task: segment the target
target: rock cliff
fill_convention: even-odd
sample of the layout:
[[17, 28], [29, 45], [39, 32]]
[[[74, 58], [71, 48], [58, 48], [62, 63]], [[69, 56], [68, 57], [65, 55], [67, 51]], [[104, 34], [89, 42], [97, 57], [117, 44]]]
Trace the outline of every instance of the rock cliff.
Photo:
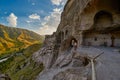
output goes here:
[[[33, 55], [33, 60], [34, 60], [39, 63], [43, 63], [45, 67], [45, 70], [41, 73], [39, 75], [36, 79], [37, 80], [91, 80], [92, 73], [91, 64], [91, 58], [92, 58], [99, 54], [104, 52], [104, 54], [97, 58], [94, 62], [97, 76], [97, 80], [119, 80], [120, 78], [120, 68], [117, 66], [120, 66], [119, 61], [120, 55], [118, 50], [120, 46], [120, 22], [119, 24], [120, 18], [120, 10], [119, 4], [120, 6], [120, 1], [118, 0], [68, 0], [64, 8], [64, 11], [62, 12], [61, 21], [58, 27], [56, 32], [52, 35], [46, 36], [46, 39], [45, 39], [43, 48], [37, 52]], [[75, 50], [72, 44], [72, 40], [73, 41], [77, 43], [77, 49]]]

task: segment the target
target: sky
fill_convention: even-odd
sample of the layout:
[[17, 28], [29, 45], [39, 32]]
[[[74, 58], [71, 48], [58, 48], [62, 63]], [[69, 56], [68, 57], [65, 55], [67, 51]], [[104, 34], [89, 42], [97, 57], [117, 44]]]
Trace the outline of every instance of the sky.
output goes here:
[[56, 31], [57, 28], [59, 23], [60, 23], [60, 19], [61, 13], [63, 10], [65, 4], [67, 0], [0, 0], [0, 24], [1, 24], [11, 27], [23, 28], [26, 29], [31, 30], [41, 35], [51, 34]]

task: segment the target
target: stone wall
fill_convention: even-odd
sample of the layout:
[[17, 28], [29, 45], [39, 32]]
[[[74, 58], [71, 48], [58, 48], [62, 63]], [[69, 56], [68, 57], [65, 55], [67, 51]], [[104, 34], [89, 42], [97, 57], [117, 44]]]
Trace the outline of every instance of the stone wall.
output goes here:
[[111, 35], [107, 34], [93, 33], [88, 33], [85, 37], [84, 43], [85, 41], [84, 45], [87, 46], [107, 46], [105, 47], [110, 46], [111, 46], [112, 42], [111, 44]]

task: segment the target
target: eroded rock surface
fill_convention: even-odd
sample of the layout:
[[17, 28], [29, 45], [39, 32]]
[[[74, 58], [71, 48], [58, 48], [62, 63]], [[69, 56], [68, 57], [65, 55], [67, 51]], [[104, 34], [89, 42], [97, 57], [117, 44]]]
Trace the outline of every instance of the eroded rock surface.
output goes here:
[[[41, 73], [39, 75], [36, 79], [37, 80], [91, 80], [92, 73], [91, 68], [90, 57], [94, 57], [99, 54], [103, 52], [105, 53], [98, 58], [97, 58], [94, 63], [95, 63], [96, 73], [97, 80], [120, 80], [120, 55], [119, 51], [120, 43], [120, 9], [119, 4], [120, 6], [120, 1], [118, 0], [68, 0], [62, 13], [61, 17], [61, 21], [58, 27], [56, 32], [52, 35], [50, 36], [46, 36], [46, 38], [43, 46], [40, 51], [36, 52], [33, 56], [34, 60], [39, 63], [43, 63], [45, 67], [45, 70]], [[77, 45], [77, 49], [75, 52], [75, 49], [72, 44], [72, 40], [76, 41]]]
[[41, 73], [40, 74], [37, 79], [38, 80], [87, 80], [88, 78], [89, 67], [87, 66], [91, 66], [89, 64], [89, 60], [86, 61], [85, 55], [81, 56], [80, 54], [75, 52], [71, 50], [71, 53], [67, 54], [68, 53], [65, 53], [58, 57], [55, 63], [50, 69], [46, 69]]
[[46, 69], [41, 73], [39, 75], [36, 80], [91, 80], [92, 73], [91, 68], [91, 64], [89, 58], [90, 57], [94, 57], [99, 54], [103, 52], [105, 53], [103, 54], [95, 60], [95, 66], [97, 77], [96, 75], [97, 79], [98, 80], [119, 80], [120, 78], [120, 69], [119, 65], [120, 67], [119, 61], [120, 63], [119, 57], [120, 59], [120, 54], [117, 50], [117, 48], [113, 48], [97, 47], [79, 47], [77, 50], [77, 54], [76, 52], [74, 56], [73, 56], [72, 52], [70, 52], [72, 53], [61, 55], [66, 57], [62, 58], [61, 56], [59, 57], [58, 58], [55, 63], [50, 69]]

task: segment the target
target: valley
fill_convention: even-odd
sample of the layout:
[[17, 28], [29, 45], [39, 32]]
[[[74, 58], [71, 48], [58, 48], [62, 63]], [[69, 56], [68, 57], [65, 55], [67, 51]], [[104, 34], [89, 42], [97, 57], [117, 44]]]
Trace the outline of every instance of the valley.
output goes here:
[[[32, 60], [32, 56], [34, 52], [38, 51], [41, 47], [44, 39], [44, 36], [39, 35], [34, 32], [23, 29], [17, 28], [7, 27], [3, 25], [0, 25], [0, 76], [3, 77], [1, 76], [6, 76], [6, 75], [12, 80], [20, 80], [18, 79], [25, 80], [31, 80], [35, 79], [36, 76], [42, 71], [44, 67], [43, 68], [43, 64], [38, 64]], [[4, 80], [4, 78], [0, 78], [0, 80], [2, 79]]]

